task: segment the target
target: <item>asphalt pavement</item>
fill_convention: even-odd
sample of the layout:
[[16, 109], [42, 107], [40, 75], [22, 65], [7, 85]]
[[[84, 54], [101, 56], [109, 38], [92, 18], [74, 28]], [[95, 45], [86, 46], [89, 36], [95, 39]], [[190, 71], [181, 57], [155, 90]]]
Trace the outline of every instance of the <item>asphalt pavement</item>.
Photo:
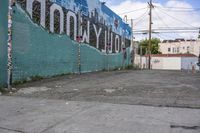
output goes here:
[[114, 104], [110, 103], [88, 102], [73, 101], [59, 100], [51, 100], [36, 98], [8, 97], [6, 96], [0, 96], [0, 132], [3, 133], [200, 133], [200, 110], [198, 109], [179, 108], [163, 107], [140, 106], [138, 105]]
[[124, 71], [102, 72], [89, 73], [80, 75], [69, 75], [47, 79], [35, 82], [31, 82], [21, 85], [15, 86], [14, 90], [18, 90], [16, 92], [1, 96], [0, 97], [0, 133], [200, 133], [200, 73], [192, 73], [177, 71], [138, 71], [126, 70]]

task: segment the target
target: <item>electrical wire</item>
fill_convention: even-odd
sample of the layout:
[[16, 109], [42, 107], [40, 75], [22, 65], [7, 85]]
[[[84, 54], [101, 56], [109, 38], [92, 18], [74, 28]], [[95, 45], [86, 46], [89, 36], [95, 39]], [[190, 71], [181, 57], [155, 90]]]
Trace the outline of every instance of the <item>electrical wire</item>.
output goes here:
[[[136, 19], [140, 18], [139, 19], [133, 26], [134, 27], [139, 23], [144, 20], [147, 16], [146, 16], [148, 13], [148, 9], [146, 12]], [[134, 20], [136, 20], [135, 18]]]
[[[161, 22], [168, 28], [170, 29], [171, 28], [167, 25], [169, 24], [166, 24], [163, 20], [161, 16], [160, 18], [160, 16], [155, 9], [154, 12], [155, 14]], [[180, 34], [174, 33], [176, 36], [183, 37], [179, 35]], [[173, 38], [173, 37], [172, 36], [172, 38]]]
[[164, 38], [159, 34], [152, 34], [154, 35], [158, 36], [156, 37], [162, 40], [165, 40], [165, 38]]
[[[157, 33], [198, 33], [198, 31], [194, 32], [195, 31], [161, 31], [157, 32], [151, 32], [155, 34], [155, 33], [159, 34]], [[142, 31], [137, 32], [139, 31], [133, 31], [134, 34], [147, 34], [148, 30], [141, 32]]]
[[167, 7], [155, 6], [156, 7], [162, 8], [171, 9], [184, 10], [200, 10], [200, 8], [193, 8], [179, 7]]
[[161, 9], [159, 8], [157, 8], [158, 10], [170, 17], [177, 21], [189, 26], [196, 28], [196, 27], [193, 26], [187, 23], [186, 23], [183, 21], [179, 19], [177, 19], [177, 18], [170, 15]]
[[[156, 10], [155, 13], [158, 18], [166, 27], [159, 28], [157, 29], [153, 29], [152, 32], [153, 30], [152, 34], [156, 35], [162, 39], [163, 39], [163, 35], [161, 34], [166, 34], [164, 35], [165, 37], [167, 36], [170, 38], [174, 38], [175, 37], [169, 36], [168, 35], [170, 34], [168, 33], [172, 33], [176, 35], [177, 36], [184, 37], [182, 36], [181, 36], [177, 33], [197, 33], [197, 30], [199, 30], [199, 27], [196, 27], [190, 24], [186, 23], [186, 22], [175, 17], [165, 12], [168, 12], [166, 11], [181, 12], [193, 12], [200, 11], [200, 8], [191, 8], [173, 7], [166, 7], [154, 6], [154, 8], [158, 9], [158, 10], [172, 19], [176, 21], [185, 25], [190, 26], [188, 27], [171, 27], [166, 23], [164, 21], [162, 17], [161, 18], [159, 14]], [[148, 30], [142, 30], [136, 29], [138, 30], [133, 30], [133, 32], [135, 35], [139, 35], [139, 34], [143, 35], [148, 33]], [[147, 10], [144, 14], [137, 18], [140, 20], [136, 22], [134, 26], [136, 26], [139, 22], [143, 21], [146, 17], [146, 12], [148, 12], [148, 8]]]
[[149, 9], [146, 7], [144, 8], [137, 9], [129, 11], [128, 11], [121, 13], [118, 14], [120, 15], [127, 14], [138, 11], [146, 9]]
[[146, 16], [148, 12], [148, 8], [146, 11], [137, 18], [136, 18], [132, 20], [137, 20], [145, 16], [145, 14]]
[[163, 7], [157, 6], [155, 7], [160, 8], [167, 11], [172, 12], [190, 12], [195, 13], [200, 11], [200, 7], [199, 9], [191, 9], [193, 8], [189, 9], [181, 9], [173, 8]]
[[[127, 19], [128, 21], [131, 21], [132, 20], [134, 21], [134, 20], [138, 20], [136, 23], [138, 23], [138, 21], [141, 21], [141, 19], [143, 19], [144, 16], [147, 15], [148, 12], [148, 9], [142, 14], [140, 16], [134, 19]], [[139, 19], [139, 20], [138, 19]], [[136, 24], [137, 25], [137, 24]], [[135, 26], [135, 25], [134, 25]]]

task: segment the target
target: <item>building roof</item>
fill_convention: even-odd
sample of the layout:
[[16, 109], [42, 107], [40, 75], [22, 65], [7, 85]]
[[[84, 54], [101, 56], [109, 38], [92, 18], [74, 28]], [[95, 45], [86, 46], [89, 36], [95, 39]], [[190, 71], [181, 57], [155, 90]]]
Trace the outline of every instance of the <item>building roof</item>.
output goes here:
[[[181, 42], [190, 41], [191, 42], [192, 41], [193, 42], [198, 40], [192, 39], [187, 39], [177, 38], [179, 39], [171, 40], [163, 40], [162, 43], [172, 43]], [[199, 36], [200, 38], [200, 35]]]
[[[196, 55], [192, 54], [151, 54], [151, 57], [198, 57]], [[150, 56], [148, 55], [148, 54], [144, 56], [146, 57]]]

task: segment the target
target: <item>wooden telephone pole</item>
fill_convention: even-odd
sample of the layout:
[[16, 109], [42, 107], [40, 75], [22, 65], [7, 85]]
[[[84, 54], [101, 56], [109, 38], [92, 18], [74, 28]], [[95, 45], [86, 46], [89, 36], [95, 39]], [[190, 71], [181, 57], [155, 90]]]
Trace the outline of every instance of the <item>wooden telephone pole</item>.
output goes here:
[[148, 69], [151, 69], [151, 46], [152, 32], [152, 9], [153, 7], [152, 0], [149, 1], [151, 2], [148, 2], [150, 10], [149, 13], [149, 38], [148, 51], [149, 60], [148, 61]]
[[[131, 52], [132, 56], [132, 66], [136, 65], [135, 64], [135, 52], [134, 39], [133, 41], [134, 38], [132, 33], [131, 39], [132, 53]], [[131, 19], [131, 29], [133, 33], [133, 26], [134, 28], [133, 22], [134, 24], [133, 19]]]

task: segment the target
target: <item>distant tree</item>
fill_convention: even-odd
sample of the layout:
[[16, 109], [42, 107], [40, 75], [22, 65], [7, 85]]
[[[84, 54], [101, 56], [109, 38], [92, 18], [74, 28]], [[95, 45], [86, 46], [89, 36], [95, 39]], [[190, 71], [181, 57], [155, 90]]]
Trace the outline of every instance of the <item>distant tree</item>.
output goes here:
[[[159, 50], [159, 45], [158, 45], [161, 41], [159, 40], [161, 39], [153, 38], [151, 40], [151, 54], [161, 54], [161, 52]], [[145, 39], [146, 40], [142, 40], [139, 42], [139, 46], [140, 46], [138, 50], [139, 55], [140, 53], [140, 48], [142, 45], [142, 55], [144, 55], [148, 53], [147, 50], [148, 52], [148, 48], [149, 40]]]

